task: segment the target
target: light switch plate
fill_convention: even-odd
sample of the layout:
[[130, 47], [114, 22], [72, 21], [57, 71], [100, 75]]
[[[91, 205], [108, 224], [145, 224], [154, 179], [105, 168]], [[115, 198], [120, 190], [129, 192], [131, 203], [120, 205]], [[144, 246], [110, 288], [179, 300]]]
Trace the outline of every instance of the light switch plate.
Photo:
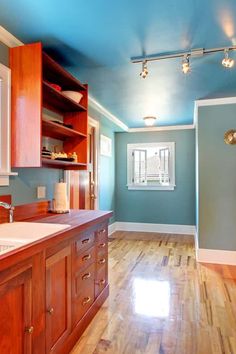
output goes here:
[[37, 198], [40, 199], [46, 198], [46, 187], [44, 186], [38, 186], [37, 189]]

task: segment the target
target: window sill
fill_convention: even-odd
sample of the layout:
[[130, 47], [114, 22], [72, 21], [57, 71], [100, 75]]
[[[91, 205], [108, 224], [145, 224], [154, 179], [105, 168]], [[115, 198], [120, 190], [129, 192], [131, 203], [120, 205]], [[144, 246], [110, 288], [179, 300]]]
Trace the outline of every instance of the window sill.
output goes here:
[[144, 186], [136, 185], [127, 185], [129, 191], [130, 190], [151, 190], [149, 191], [158, 190], [174, 190], [176, 186], [177, 185], [160, 186], [148, 186], [142, 185]]

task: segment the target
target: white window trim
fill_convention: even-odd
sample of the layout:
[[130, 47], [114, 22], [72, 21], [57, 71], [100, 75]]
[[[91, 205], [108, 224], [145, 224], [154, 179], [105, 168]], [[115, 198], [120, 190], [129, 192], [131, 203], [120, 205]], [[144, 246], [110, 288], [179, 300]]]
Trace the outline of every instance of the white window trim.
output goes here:
[[[127, 184], [128, 190], [144, 190], [149, 191], [158, 190], [162, 191], [167, 190], [172, 190], [176, 187], [175, 180], [175, 142], [157, 142], [155, 143], [149, 143], [131, 144], [127, 144]], [[171, 161], [170, 167], [172, 179], [172, 183], [167, 186], [160, 186], [154, 185], [150, 186], [146, 185], [135, 185], [132, 181], [133, 170], [132, 157], [132, 151], [137, 148], [137, 149], [141, 149], [148, 146], [153, 147], [158, 146], [156, 145], [166, 146], [170, 148], [172, 158]]]
[[9, 176], [13, 175], [17, 175], [17, 173], [11, 172], [11, 142], [10, 138], [11, 134], [11, 102], [10, 98], [11, 88], [11, 70], [7, 67], [0, 63], [0, 79], [1, 83], [0, 102], [0, 139], [0, 186], [9, 186]]

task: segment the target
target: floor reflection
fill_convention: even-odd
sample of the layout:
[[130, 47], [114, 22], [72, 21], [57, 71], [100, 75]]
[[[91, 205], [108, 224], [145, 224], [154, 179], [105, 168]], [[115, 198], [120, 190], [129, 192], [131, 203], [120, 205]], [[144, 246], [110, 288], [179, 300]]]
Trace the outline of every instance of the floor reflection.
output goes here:
[[134, 304], [134, 310], [136, 314], [152, 317], [164, 318], [169, 316], [170, 304], [170, 285], [168, 281], [163, 281], [151, 280], [140, 278], [135, 278], [133, 282]]

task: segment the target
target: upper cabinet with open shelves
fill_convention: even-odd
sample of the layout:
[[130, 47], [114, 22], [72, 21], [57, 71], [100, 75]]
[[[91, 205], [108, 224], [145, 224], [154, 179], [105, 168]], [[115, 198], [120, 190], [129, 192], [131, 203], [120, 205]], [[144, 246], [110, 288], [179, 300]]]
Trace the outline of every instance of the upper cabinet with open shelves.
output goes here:
[[[34, 43], [12, 48], [10, 50], [10, 66], [12, 73], [12, 140], [11, 138], [12, 163], [13, 167], [43, 167], [41, 166], [68, 169], [86, 169], [87, 163], [88, 103], [88, 88], [86, 84], [82, 84], [49, 56], [43, 52], [41, 43]], [[42, 148], [42, 138], [43, 136], [61, 140], [63, 145], [63, 149], [67, 154], [76, 152], [78, 159], [77, 163], [71, 162], [58, 161], [42, 158], [41, 154]], [[61, 119], [68, 127], [51, 120], [45, 119], [43, 112], [44, 108], [60, 115]], [[61, 92], [66, 90], [79, 92], [83, 95], [79, 104]], [[62, 87], [62, 91], [58, 91], [52, 84]]]

